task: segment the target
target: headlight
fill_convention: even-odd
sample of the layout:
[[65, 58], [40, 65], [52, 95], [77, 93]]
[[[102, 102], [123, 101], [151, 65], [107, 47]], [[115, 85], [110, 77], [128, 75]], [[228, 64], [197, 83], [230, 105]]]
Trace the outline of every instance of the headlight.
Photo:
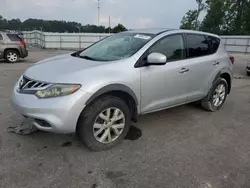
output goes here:
[[68, 95], [73, 93], [77, 91], [81, 86], [82, 85], [77, 85], [61, 84], [56, 84], [44, 90], [37, 91], [35, 94], [38, 98], [48, 98], [62, 96]]

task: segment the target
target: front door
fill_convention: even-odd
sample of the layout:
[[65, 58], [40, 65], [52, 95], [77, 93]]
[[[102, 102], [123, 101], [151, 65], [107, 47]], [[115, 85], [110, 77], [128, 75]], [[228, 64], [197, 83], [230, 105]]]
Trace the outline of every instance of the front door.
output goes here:
[[157, 42], [148, 50], [148, 54], [155, 52], [161, 53], [167, 56], [167, 62], [165, 65], [157, 66], [147, 66], [141, 68], [141, 112], [146, 113], [159, 110], [173, 106], [183, 103], [187, 102], [186, 88], [188, 84], [187, 76], [189, 69], [189, 60], [185, 59], [185, 50], [183, 37], [180, 33], [175, 35], [171, 35], [161, 39]]

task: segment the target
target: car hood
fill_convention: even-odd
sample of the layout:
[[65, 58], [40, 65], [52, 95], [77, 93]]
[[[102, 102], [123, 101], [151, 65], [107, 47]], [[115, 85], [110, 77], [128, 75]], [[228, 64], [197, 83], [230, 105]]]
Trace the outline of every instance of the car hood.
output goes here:
[[69, 78], [73, 77], [72, 82], [74, 82], [74, 77], [81, 71], [90, 69], [94, 67], [102, 66], [103, 65], [108, 64], [111, 62], [106, 62], [92, 61], [72, 56], [70, 55], [72, 54], [65, 54], [67, 55], [62, 55], [51, 58], [46, 59], [39, 62], [35, 64], [25, 71], [24, 75], [32, 79], [40, 81], [56, 83], [60, 83], [66, 79], [64, 78], [67, 78], [67, 82], [71, 82]]

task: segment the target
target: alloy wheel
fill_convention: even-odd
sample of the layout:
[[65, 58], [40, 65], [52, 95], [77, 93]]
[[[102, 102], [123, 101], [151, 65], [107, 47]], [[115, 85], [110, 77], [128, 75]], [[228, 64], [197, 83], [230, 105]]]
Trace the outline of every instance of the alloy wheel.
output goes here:
[[11, 62], [16, 62], [18, 58], [18, 55], [14, 52], [9, 52], [7, 55], [8, 60]]
[[125, 125], [125, 118], [124, 114], [120, 109], [113, 107], [112, 108], [108, 108], [101, 112], [97, 117], [94, 123], [93, 130], [93, 132], [95, 139], [101, 143], [106, 144], [112, 143], [114, 141], [121, 135], [124, 129]]
[[213, 105], [217, 107], [221, 105], [223, 102], [225, 98], [226, 94], [226, 88], [224, 84], [219, 84], [215, 90], [214, 94], [213, 95]]

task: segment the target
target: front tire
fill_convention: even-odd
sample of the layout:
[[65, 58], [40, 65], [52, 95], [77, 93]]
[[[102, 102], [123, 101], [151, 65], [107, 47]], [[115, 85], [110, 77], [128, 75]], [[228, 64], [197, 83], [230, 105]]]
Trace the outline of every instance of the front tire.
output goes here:
[[247, 75], [250, 76], [250, 72], [247, 72]]
[[213, 112], [214, 112], [220, 109], [223, 105], [227, 97], [228, 93], [228, 84], [226, 80], [222, 78], [219, 78], [213, 85], [208, 94], [206, 98], [202, 100], [202, 107], [206, 110]]
[[112, 96], [105, 96], [98, 99], [94, 102], [88, 106], [86, 108], [82, 113], [78, 121], [76, 133], [80, 139], [87, 147], [93, 151], [102, 151], [107, 150], [115, 146], [123, 140], [127, 134], [129, 130], [131, 123], [131, 114], [129, 108], [126, 103], [122, 100], [116, 97]]
[[14, 50], [7, 50], [5, 54], [5, 60], [9, 63], [14, 63], [18, 62], [19, 58], [19, 54], [18, 51]]

